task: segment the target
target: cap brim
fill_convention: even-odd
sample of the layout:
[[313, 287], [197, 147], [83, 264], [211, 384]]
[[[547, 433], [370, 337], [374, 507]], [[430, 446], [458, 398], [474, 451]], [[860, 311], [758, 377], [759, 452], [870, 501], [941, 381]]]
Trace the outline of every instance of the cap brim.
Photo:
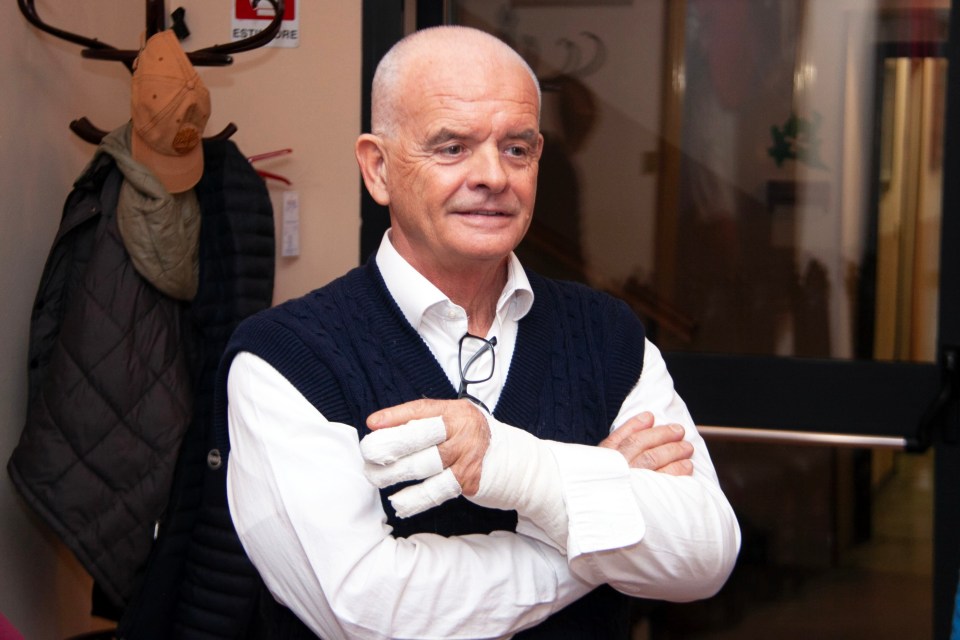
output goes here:
[[197, 145], [185, 154], [173, 156], [160, 153], [151, 148], [138, 134], [135, 128], [131, 128], [131, 151], [133, 159], [149, 168], [168, 192], [173, 193], [180, 193], [192, 189], [199, 181], [202, 175], [204, 163], [202, 149], [202, 143]]

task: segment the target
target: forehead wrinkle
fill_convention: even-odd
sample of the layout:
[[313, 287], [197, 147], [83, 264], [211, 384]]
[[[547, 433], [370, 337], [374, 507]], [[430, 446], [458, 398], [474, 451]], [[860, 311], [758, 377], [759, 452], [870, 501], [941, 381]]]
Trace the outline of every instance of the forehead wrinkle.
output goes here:
[[[425, 142], [427, 146], [437, 146], [453, 140], [462, 140], [472, 138], [470, 134], [464, 133], [448, 127], [443, 127], [435, 133], [429, 135]], [[536, 144], [538, 137], [538, 131], [532, 127], [518, 131], [508, 131], [503, 138], [505, 140], [519, 140], [531, 144]]]
[[[509, 137], [526, 137], [530, 135], [536, 136], [539, 123], [536, 116], [534, 105], [523, 99], [509, 100], [498, 98], [487, 98], [471, 99], [449, 94], [432, 94], [426, 93], [422, 102], [428, 103], [428, 107], [418, 110], [410, 109], [406, 111], [404, 120], [409, 123], [422, 122], [428, 131], [427, 137], [432, 140], [446, 136], [463, 138], [474, 137], [479, 133], [475, 130], [479, 123], [484, 132], [499, 130]], [[481, 105], [479, 110], [471, 108], [464, 105]]]
[[404, 80], [406, 98], [410, 98], [413, 93], [419, 94], [422, 100], [438, 109], [457, 109], [459, 104], [480, 105], [491, 103], [499, 111], [505, 103], [519, 109], [529, 110], [536, 116], [539, 112], [537, 89], [514, 65], [499, 69], [488, 64], [473, 67], [439, 68], [428, 65], [409, 69]]

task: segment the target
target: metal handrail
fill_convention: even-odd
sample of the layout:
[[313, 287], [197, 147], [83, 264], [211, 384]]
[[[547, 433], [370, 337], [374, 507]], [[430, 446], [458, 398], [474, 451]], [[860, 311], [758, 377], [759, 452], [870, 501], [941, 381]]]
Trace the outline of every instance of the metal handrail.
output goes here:
[[902, 437], [873, 435], [845, 434], [789, 430], [712, 426], [697, 426], [697, 430], [707, 440], [799, 445], [813, 445], [855, 448], [875, 448], [907, 450], [909, 444], [906, 438]]

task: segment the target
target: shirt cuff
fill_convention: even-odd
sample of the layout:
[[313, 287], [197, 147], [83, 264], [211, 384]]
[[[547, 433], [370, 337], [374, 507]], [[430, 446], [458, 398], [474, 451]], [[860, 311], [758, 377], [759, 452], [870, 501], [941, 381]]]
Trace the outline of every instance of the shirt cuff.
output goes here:
[[600, 447], [547, 441], [559, 469], [568, 520], [567, 554], [569, 562], [579, 555], [622, 548], [638, 543], [645, 534], [645, 522], [633, 493], [628, 463], [618, 451]]

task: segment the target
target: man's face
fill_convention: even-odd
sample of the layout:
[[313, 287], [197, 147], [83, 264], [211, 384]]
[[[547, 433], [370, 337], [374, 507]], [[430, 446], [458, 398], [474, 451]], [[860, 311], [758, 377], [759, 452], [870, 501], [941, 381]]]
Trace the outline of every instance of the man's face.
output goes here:
[[427, 277], [439, 270], [448, 274], [500, 264], [521, 240], [531, 221], [542, 140], [539, 132], [537, 94], [532, 79], [521, 66], [488, 59], [476, 64], [451, 66], [440, 70], [428, 64], [417, 68], [408, 75], [406, 98], [396, 134], [385, 141], [386, 173], [393, 230], [391, 238], [398, 251]]

